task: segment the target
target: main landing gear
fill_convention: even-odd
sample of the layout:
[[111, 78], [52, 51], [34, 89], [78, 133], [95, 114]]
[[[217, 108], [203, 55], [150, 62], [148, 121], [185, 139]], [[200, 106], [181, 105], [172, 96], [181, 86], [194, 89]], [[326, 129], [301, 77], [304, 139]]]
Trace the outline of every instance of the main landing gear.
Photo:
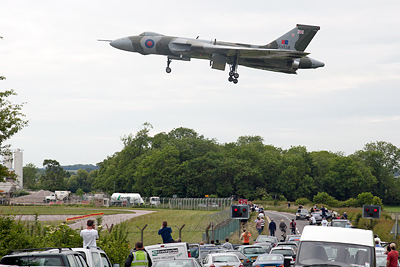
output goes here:
[[228, 82], [234, 82], [232, 83], [237, 84], [238, 82], [239, 74], [237, 72], [237, 66], [238, 60], [236, 56], [235, 58], [232, 65], [230, 67]]
[[170, 64], [172, 60], [169, 58], [167, 58], [167, 64], [166, 71], [167, 73], [171, 73], [172, 69], [170, 68]]

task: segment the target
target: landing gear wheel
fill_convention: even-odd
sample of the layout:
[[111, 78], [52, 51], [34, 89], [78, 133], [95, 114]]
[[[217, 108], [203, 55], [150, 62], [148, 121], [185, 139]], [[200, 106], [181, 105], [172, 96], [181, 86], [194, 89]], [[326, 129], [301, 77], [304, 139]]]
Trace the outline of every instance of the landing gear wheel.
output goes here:
[[239, 78], [239, 74], [238, 73], [234, 73], [233, 77], [234, 75], [234, 78], [238, 79], [236, 78]]
[[229, 82], [233, 82], [234, 78], [233, 80], [232, 76], [229, 76], [228, 80]]
[[232, 58], [231, 59], [231, 63], [230, 68], [228, 81], [233, 83], [236, 84], [238, 83], [239, 74], [237, 73], [238, 61], [237, 55]]
[[234, 78], [233, 81], [234, 84], [237, 84], [238, 83], [238, 79]]
[[170, 67], [167, 67], [166, 70], [167, 73], [171, 73], [171, 71], [172, 71]]

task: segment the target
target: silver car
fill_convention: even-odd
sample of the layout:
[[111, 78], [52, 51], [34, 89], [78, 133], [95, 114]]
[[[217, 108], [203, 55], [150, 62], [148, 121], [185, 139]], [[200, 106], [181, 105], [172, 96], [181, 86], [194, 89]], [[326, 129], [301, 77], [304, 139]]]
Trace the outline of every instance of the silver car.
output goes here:
[[206, 258], [204, 259], [202, 263], [203, 267], [243, 267], [243, 263], [239, 260], [238, 256], [232, 253], [210, 253], [212, 254], [208, 254]]

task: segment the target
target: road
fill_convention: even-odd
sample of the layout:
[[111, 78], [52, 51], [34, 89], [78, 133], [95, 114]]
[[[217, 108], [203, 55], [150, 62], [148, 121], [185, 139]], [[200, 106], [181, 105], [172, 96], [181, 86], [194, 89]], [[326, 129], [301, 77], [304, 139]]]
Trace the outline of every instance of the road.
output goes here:
[[[288, 229], [287, 233], [290, 234], [289, 223], [293, 220], [291, 219], [295, 219], [295, 214], [283, 212], [271, 211], [265, 211], [264, 209], [264, 213], [266, 216], [266, 222], [265, 224], [266, 228], [272, 218], [275, 222], [277, 224], [277, 228], [279, 229], [279, 224], [283, 219], [286, 224], [288, 228]], [[303, 230], [304, 226], [305, 226], [309, 224], [308, 220], [295, 220], [296, 224], [296, 234], [301, 234]], [[277, 230], [276, 235], [280, 237], [280, 231], [281, 230]]]

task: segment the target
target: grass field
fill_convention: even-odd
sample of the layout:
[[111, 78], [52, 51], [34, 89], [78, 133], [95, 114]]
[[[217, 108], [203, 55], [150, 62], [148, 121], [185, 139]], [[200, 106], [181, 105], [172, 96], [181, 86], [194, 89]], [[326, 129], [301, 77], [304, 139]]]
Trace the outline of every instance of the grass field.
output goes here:
[[83, 206], [73, 206], [51, 205], [47, 205], [45, 206], [0, 206], [0, 214], [11, 215], [36, 215], [34, 214], [43, 215], [82, 215], [94, 213], [99, 213], [103, 212], [105, 216], [106, 215], [126, 213], [130, 213], [131, 212], [126, 210], [127, 208], [121, 209], [123, 208], [109, 208], [103, 207], [99, 208]]

